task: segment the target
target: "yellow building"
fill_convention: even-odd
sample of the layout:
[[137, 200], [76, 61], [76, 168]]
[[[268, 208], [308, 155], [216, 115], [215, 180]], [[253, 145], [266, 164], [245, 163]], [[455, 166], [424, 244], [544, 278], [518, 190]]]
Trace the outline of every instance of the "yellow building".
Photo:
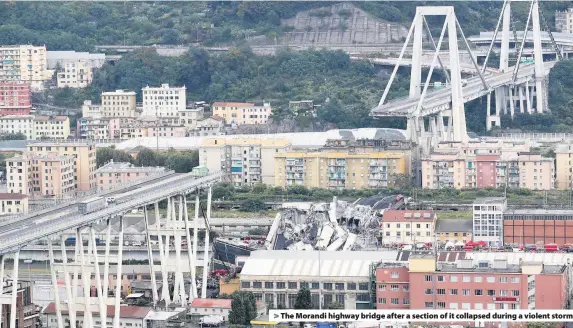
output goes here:
[[70, 121], [68, 116], [35, 116], [34, 119], [34, 126], [33, 130], [34, 134], [33, 139], [37, 140], [42, 139], [62, 139], [64, 140], [68, 138], [70, 134]]
[[556, 188], [563, 190], [569, 190], [573, 189], [573, 143], [566, 143], [557, 145], [555, 150], [556, 158], [555, 162], [556, 170]]
[[290, 152], [275, 155], [275, 186], [285, 187], [295, 185], [300, 185], [310, 188], [346, 188], [351, 189], [376, 188], [391, 187], [398, 178], [407, 178], [409, 174], [408, 162], [403, 153], [384, 152], [354, 153], [339, 151], [321, 151], [319, 152]]
[[266, 124], [272, 113], [272, 109], [269, 103], [258, 104], [250, 103], [228, 102], [215, 102], [212, 106], [213, 112], [213, 116], [218, 116], [224, 118], [226, 124], [234, 124], [238, 125], [251, 124]]
[[61, 156], [70, 156], [74, 158], [75, 165], [74, 170], [74, 186], [77, 190], [84, 191], [89, 190], [96, 187], [95, 171], [96, 169], [96, 146], [87, 142], [70, 142], [62, 141], [58, 142], [53, 141], [49, 142], [41, 142], [28, 144], [27, 149], [28, 153], [33, 156], [44, 156], [51, 153], [56, 153]]
[[436, 222], [435, 232], [437, 241], [438, 241], [444, 244], [450, 242], [455, 244], [459, 242], [465, 243], [472, 240], [473, 222], [471, 218], [467, 219], [456, 218], [454, 219], [438, 219]]
[[45, 46], [21, 45], [11, 45], [9, 46], [0, 46], [0, 60], [3, 64], [0, 68], [0, 82], [9, 81], [24, 81], [29, 82], [33, 90], [40, 91], [44, 89], [44, 82], [52, 78], [54, 71], [47, 68], [47, 55]]
[[136, 93], [132, 91], [121, 90], [117, 90], [112, 92], [105, 92], [101, 94], [102, 112], [104, 117], [135, 117], [136, 103]]
[[30, 159], [32, 175], [32, 195], [39, 197], [67, 198], [73, 196], [75, 191], [74, 174], [74, 158], [71, 156], [61, 156], [55, 153], [44, 156], [35, 156]]
[[31, 191], [30, 177], [31, 169], [26, 156], [22, 155], [6, 159], [6, 169], [7, 191], [8, 193], [21, 194], [30, 194], [32, 190]]
[[237, 186], [262, 183], [271, 185], [275, 180], [275, 155], [284, 153], [290, 149], [291, 145], [290, 141], [281, 139], [234, 138], [216, 137], [204, 139], [199, 148], [199, 155], [200, 165], [207, 167], [210, 172], [219, 171], [227, 171], [231, 176], [231, 182]]
[[14, 193], [0, 193], [0, 215], [5, 215], [24, 214], [28, 213], [28, 196], [24, 194]]
[[92, 81], [92, 69], [91, 62], [84, 60], [79, 60], [71, 62], [65, 62], [62, 72], [57, 73], [57, 84], [58, 88], [70, 87], [71, 88], [84, 88], [90, 85]]
[[228, 282], [225, 278], [221, 278], [220, 281], [220, 288], [219, 293], [222, 294], [232, 295], [235, 291], [239, 291], [240, 289], [240, 282], [239, 278], [230, 279]]

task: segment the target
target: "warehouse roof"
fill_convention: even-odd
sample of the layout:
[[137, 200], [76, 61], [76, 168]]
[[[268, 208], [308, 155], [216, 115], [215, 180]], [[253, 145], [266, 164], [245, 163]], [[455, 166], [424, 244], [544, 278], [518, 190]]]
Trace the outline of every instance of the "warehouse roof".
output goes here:
[[[233, 139], [239, 139], [243, 138], [250, 139], [285, 139], [291, 142], [293, 148], [317, 148], [325, 146], [327, 140], [337, 139], [341, 138], [348, 133], [352, 133], [356, 139], [362, 139], [371, 138], [393, 140], [405, 140], [405, 130], [365, 128], [366, 129], [340, 130], [331, 130], [324, 132], [307, 132], [287, 133], [265, 134], [237, 135], [227, 135], [219, 136], [216, 138]], [[175, 150], [198, 149], [202, 141], [207, 138], [214, 138], [210, 137], [144, 137], [131, 139], [117, 144], [116, 149], [127, 150], [140, 146], [155, 149], [159, 142], [159, 148], [166, 150], [173, 147]]]
[[573, 261], [573, 253], [543, 253], [521, 252], [509, 252], [505, 253], [493, 252], [470, 252], [466, 254], [466, 259], [470, 258], [476, 261], [492, 261], [499, 258], [506, 259], [509, 264], [519, 264], [520, 260], [524, 262], [539, 262], [545, 265], [562, 265]]
[[251, 253], [250, 257], [246, 260], [241, 272], [241, 276], [319, 276], [319, 264], [318, 260], [320, 255], [320, 277], [367, 277], [369, 274], [369, 268], [372, 263], [382, 261], [395, 262], [397, 255], [397, 251], [302, 251], [280, 250], [259, 250]]

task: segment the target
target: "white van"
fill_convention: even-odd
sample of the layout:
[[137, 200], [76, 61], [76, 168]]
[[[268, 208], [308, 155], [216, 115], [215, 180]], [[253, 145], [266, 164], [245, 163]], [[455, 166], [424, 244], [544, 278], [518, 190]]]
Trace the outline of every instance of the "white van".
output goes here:
[[106, 197], [106, 201], [108, 205], [109, 204], [115, 203], [115, 197]]

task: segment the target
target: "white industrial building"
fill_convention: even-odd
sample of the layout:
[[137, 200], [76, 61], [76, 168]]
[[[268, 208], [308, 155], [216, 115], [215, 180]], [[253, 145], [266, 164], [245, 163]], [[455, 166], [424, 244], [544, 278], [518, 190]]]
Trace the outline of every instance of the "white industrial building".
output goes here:
[[276, 308], [280, 303], [287, 308], [294, 308], [297, 293], [300, 288], [307, 287], [311, 292], [311, 298], [314, 305], [318, 308], [319, 290], [322, 295], [323, 308], [327, 308], [330, 303], [337, 302], [343, 304], [345, 309], [370, 309], [371, 281], [371, 265], [382, 261], [395, 262], [397, 253], [393, 251], [302, 251], [280, 250], [259, 250], [253, 252], [245, 261], [240, 277], [240, 290], [253, 292], [257, 300], [264, 300], [269, 308]]

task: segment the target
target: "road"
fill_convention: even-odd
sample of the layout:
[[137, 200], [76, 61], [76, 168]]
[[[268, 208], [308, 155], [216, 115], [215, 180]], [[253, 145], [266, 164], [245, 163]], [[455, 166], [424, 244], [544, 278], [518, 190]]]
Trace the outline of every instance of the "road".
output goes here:
[[155, 203], [170, 197], [193, 192], [199, 188], [203, 188], [220, 180], [224, 174], [217, 172], [198, 179], [191, 174], [183, 174], [178, 176], [176, 180], [164, 179], [154, 184], [145, 186], [139, 190], [126, 193], [127, 197], [123, 198], [120, 203], [114, 203], [101, 210], [84, 215], [78, 213], [61, 216], [52, 214], [48, 216], [42, 215], [33, 215], [25, 217], [13, 223], [0, 227], [0, 254], [12, 252], [42, 238], [104, 219], [119, 214], [128, 212], [132, 209]]

